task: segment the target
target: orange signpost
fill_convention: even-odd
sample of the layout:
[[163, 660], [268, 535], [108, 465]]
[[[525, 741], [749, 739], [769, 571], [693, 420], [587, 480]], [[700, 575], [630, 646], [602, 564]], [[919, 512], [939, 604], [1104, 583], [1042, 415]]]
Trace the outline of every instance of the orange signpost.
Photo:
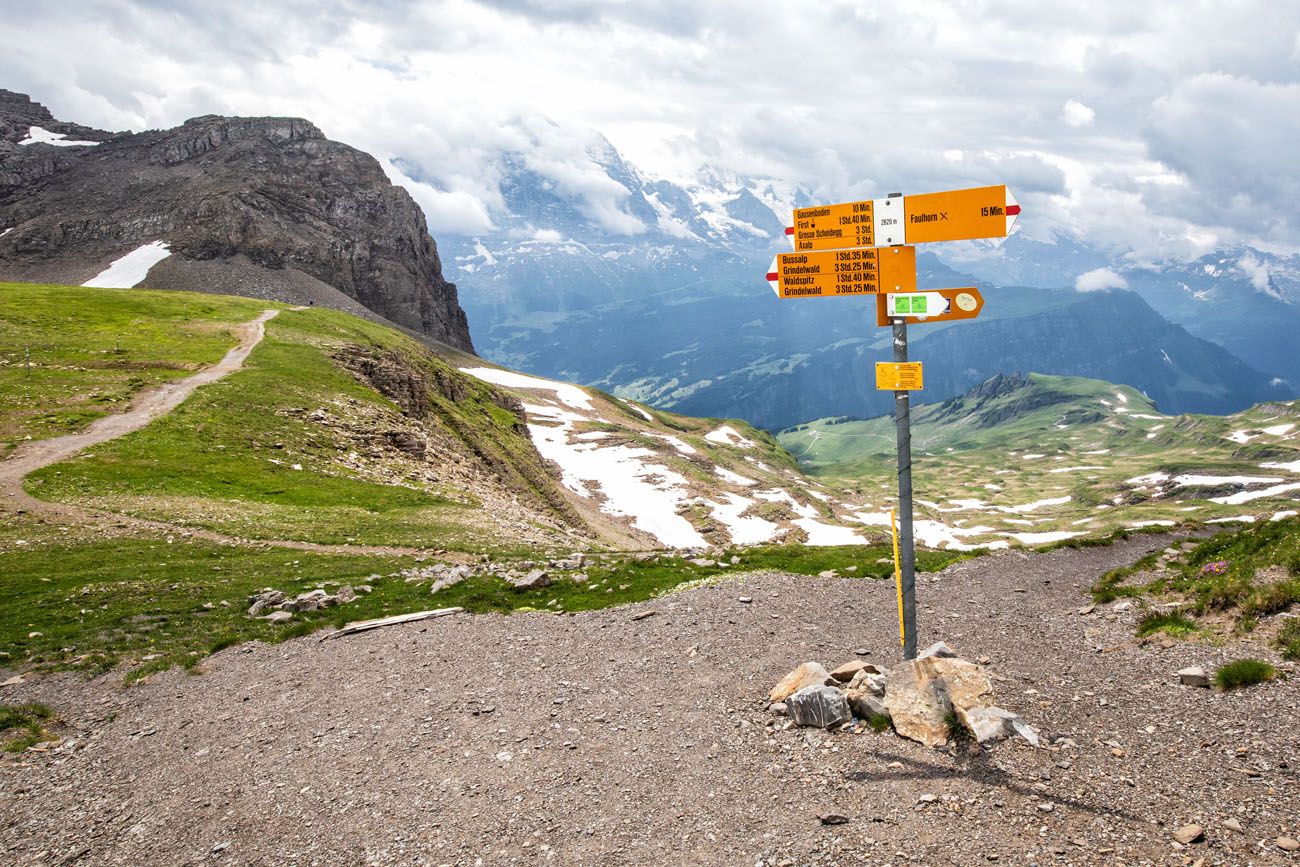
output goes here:
[[917, 291], [915, 244], [1007, 237], [1021, 209], [1005, 184], [909, 196], [894, 194], [884, 198], [795, 209], [792, 226], [785, 229], [796, 252], [775, 257], [766, 277], [779, 298], [875, 295], [877, 324], [892, 327], [893, 361], [876, 363], [876, 389], [894, 391], [899, 490], [898, 505], [899, 528], [895, 543], [903, 658], [915, 659], [917, 646], [910, 405], [909, 391], [923, 389], [922, 363], [908, 360], [907, 322], [938, 322], [976, 318], [983, 309], [983, 297], [974, 287]]
[[766, 276], [779, 298], [831, 297], [876, 294], [882, 292], [910, 292], [916, 289], [916, 252], [914, 247], [900, 246], [888, 248], [871, 248], [801, 253], [777, 254]]
[[793, 225], [786, 229], [796, 252], [1007, 237], [1020, 211], [1020, 206], [1005, 184], [935, 193], [892, 197], [796, 209], [793, 213]]
[[909, 293], [881, 293], [877, 295], [877, 324], [882, 327], [891, 325], [893, 318], [904, 318], [927, 323], [976, 318], [982, 310], [984, 303], [981, 293], [974, 286], [949, 289], [927, 290]]

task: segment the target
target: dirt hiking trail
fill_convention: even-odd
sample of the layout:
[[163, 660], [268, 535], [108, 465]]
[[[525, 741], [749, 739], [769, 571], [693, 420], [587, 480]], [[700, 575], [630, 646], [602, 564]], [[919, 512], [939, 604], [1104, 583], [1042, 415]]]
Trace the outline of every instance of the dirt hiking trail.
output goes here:
[[221, 544], [281, 547], [311, 552], [389, 556], [417, 555], [426, 553], [423, 549], [391, 546], [331, 545], [291, 540], [251, 540], [184, 526], [41, 500], [27, 493], [22, 485], [26, 477], [37, 470], [68, 459], [86, 449], [137, 431], [178, 407], [200, 386], [216, 382], [241, 369], [249, 356], [265, 336], [265, 323], [280, 313], [279, 309], [268, 309], [254, 319], [236, 326], [234, 330], [238, 343], [217, 363], [189, 377], [168, 382], [139, 393], [126, 411], [97, 419], [82, 432], [21, 444], [8, 459], [0, 462], [0, 510], [33, 513], [51, 518], [80, 523], [109, 521], [142, 529], [177, 534]]

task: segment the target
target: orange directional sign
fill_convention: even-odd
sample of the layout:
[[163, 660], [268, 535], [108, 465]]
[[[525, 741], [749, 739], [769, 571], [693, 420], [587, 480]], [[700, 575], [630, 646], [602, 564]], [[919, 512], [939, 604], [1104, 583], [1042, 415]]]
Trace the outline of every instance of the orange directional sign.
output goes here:
[[876, 362], [876, 389], [881, 390], [923, 390], [923, 371], [921, 362]]
[[937, 322], [976, 318], [982, 310], [984, 303], [981, 293], [974, 287], [932, 290], [907, 293], [880, 293], [877, 297], [877, 325], [888, 326], [896, 317], [921, 322]]
[[894, 291], [908, 292], [916, 289], [916, 252], [914, 247], [901, 247], [860, 249], [803, 253], [777, 254], [766, 277], [779, 298], [850, 296]]
[[877, 199], [796, 209], [793, 214], [793, 225], [785, 230], [797, 252], [1006, 237], [1020, 212], [1020, 207], [1005, 184], [944, 192]]

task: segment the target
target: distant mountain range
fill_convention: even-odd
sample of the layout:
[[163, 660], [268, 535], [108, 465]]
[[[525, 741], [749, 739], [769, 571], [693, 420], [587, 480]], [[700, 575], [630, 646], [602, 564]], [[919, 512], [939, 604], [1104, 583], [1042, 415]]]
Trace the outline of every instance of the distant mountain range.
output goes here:
[[[771, 430], [827, 414], [868, 416], [887, 410], [889, 398], [873, 390], [872, 365], [891, 353], [868, 305], [855, 298], [777, 302], [761, 277], [774, 252], [789, 249], [783, 231], [791, 208], [812, 202], [809, 192], [777, 182], [707, 170], [690, 185], [649, 179], [601, 138], [587, 150], [587, 168], [626, 192], [618, 205], [627, 225], [600, 213], [533, 167], [527, 153], [503, 154], [497, 164], [506, 211], [495, 215], [496, 230], [473, 237], [443, 236], [441, 240], [481, 353], [500, 363], [601, 388], [681, 413], [741, 417]], [[1293, 397], [1300, 382], [1300, 309], [1296, 262], [1247, 250], [1157, 269], [1118, 266], [1104, 253], [1066, 239], [1050, 245], [1014, 236], [1003, 244], [963, 249], [958, 268], [944, 263], [942, 244], [920, 252], [922, 287], [1004, 286], [986, 294], [988, 304], [978, 322], [914, 327], [914, 357], [928, 362], [926, 400], [944, 400], [997, 373], [1029, 370], [1100, 378], [1134, 385], [1169, 412], [1230, 412], [1261, 401]], [[1110, 267], [1101, 285], [1121, 288], [1091, 293], [1074, 291], [1078, 275]]]

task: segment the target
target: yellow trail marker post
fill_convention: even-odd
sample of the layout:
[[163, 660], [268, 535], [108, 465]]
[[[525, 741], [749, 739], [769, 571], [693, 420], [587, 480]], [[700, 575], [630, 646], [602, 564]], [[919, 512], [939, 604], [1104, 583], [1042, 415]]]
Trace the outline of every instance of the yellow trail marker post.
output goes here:
[[891, 508], [891, 525], [895, 570], [894, 576], [896, 585], [900, 633], [900, 645], [906, 647], [906, 634], [903, 611], [903, 599], [901, 575], [900, 553], [896, 520], [896, 510]]

